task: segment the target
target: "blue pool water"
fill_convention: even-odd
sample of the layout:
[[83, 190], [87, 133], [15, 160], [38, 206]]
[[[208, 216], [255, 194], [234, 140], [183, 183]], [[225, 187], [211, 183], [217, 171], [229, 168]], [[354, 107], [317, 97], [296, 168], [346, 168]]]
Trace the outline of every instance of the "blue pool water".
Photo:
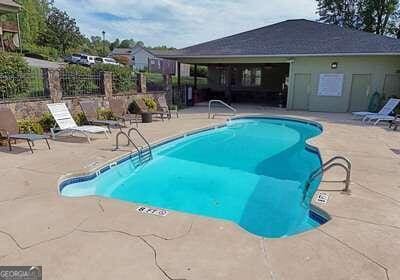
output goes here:
[[314, 124], [286, 119], [260, 118], [244, 118], [228, 122], [226, 126], [187, 136], [159, 146], [153, 149], [154, 159], [142, 166], [136, 167], [136, 159], [128, 160], [92, 179], [63, 185], [61, 192], [64, 196], [98, 195], [142, 204], [233, 221], [246, 230], [257, 235], [268, 237], [283, 237], [306, 231], [319, 226], [321, 221], [315, 218], [315, 213], [310, 211], [310, 200], [318, 185], [318, 181], [314, 182], [304, 201], [303, 196], [305, 182], [311, 172], [322, 165], [318, 153], [307, 147], [305, 140], [321, 134], [321, 128]]

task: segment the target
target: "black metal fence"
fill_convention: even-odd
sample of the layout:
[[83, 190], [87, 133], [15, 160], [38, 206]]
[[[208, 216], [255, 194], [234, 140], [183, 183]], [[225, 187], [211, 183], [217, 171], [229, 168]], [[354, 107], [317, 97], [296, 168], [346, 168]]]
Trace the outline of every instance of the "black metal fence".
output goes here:
[[157, 73], [147, 73], [146, 76], [146, 87], [147, 91], [160, 91], [165, 90], [165, 88], [164, 79], [162, 75]]
[[102, 95], [105, 93], [102, 89], [102, 76], [98, 73], [91, 73], [87, 74], [79, 73], [74, 73], [60, 72], [60, 79], [62, 91], [62, 95], [67, 97], [78, 96]]
[[49, 92], [46, 88], [46, 84], [43, 70], [38, 68], [39, 69], [31, 69], [31, 72], [16, 75], [4, 74], [0, 74], [0, 102], [12, 101], [21, 100], [41, 98], [50, 98]]
[[137, 79], [135, 74], [133, 72], [129, 78], [125, 77], [122, 77], [118, 75], [112, 75], [112, 83], [113, 93], [117, 93], [126, 92], [134, 90], [136, 90], [137, 86]]

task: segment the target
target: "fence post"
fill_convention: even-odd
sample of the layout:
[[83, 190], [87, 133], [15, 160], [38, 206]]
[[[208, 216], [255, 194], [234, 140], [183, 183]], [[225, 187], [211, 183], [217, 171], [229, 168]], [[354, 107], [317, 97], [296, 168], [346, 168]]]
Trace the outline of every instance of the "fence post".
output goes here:
[[107, 99], [111, 98], [113, 94], [113, 88], [112, 73], [110, 72], [102, 72], [101, 75], [101, 87], [103, 92], [102, 92]]
[[142, 73], [138, 73], [137, 76], [137, 92], [139, 93], [143, 93], [143, 94], [147, 93], [146, 80], [146, 76]]
[[46, 92], [50, 97], [53, 103], [56, 103], [61, 102], [62, 98], [62, 91], [61, 84], [60, 71], [55, 69], [43, 69], [43, 74], [45, 89]]
[[173, 97], [172, 80], [172, 76], [168, 74], [164, 75], [163, 74], [164, 84], [164, 90], [166, 91], [166, 95], [167, 101], [169, 104], [173, 104]]
[[164, 88], [167, 92], [171, 91], [172, 85], [172, 76], [168, 74], [164, 75], [163, 76], [164, 84]]

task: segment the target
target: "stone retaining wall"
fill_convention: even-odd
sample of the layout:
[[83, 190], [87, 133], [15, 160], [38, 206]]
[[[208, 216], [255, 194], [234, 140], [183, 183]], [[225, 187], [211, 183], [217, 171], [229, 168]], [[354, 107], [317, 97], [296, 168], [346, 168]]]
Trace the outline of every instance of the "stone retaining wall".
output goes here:
[[112, 74], [108, 72], [103, 72], [101, 78], [102, 95], [80, 96], [63, 96], [60, 80], [60, 72], [57, 70], [49, 69], [45, 69], [44, 73], [45, 83], [48, 84], [49, 96], [48, 98], [29, 99], [14, 101], [7, 101], [0, 104], [0, 106], [5, 106], [10, 108], [19, 120], [20, 119], [31, 117], [38, 117], [42, 116], [44, 112], [48, 112], [47, 104], [52, 103], [65, 102], [73, 115], [82, 112], [79, 103], [82, 100], [92, 100], [96, 101], [99, 108], [109, 108], [108, 100], [111, 98], [116, 99], [122, 99], [125, 103], [127, 107], [135, 97], [137, 98], [147, 96], [155, 97], [161, 94], [166, 94], [166, 92], [146, 92], [146, 77], [141, 73], [138, 74], [137, 80], [139, 81], [137, 85], [137, 90], [127, 92], [113, 93], [112, 78]]
[[[52, 103], [52, 99], [38, 99], [36, 100], [26, 100], [10, 102], [0, 104], [0, 106], [6, 106], [10, 108], [15, 114], [17, 119], [21, 119], [31, 117], [40, 117], [43, 113], [48, 111], [46, 104]], [[83, 96], [69, 97], [63, 98], [59, 101], [65, 103], [73, 115], [81, 112], [79, 102], [83, 100], [93, 100], [97, 102], [98, 107], [103, 108], [109, 108], [108, 97], [103, 95], [99, 96]], [[150, 97], [156, 97], [160, 95], [166, 94], [166, 92], [159, 92], [139, 93], [135, 92], [128, 92], [113, 94], [111, 98], [122, 99], [127, 106], [132, 102], [134, 98], [138, 98], [147, 96]]]

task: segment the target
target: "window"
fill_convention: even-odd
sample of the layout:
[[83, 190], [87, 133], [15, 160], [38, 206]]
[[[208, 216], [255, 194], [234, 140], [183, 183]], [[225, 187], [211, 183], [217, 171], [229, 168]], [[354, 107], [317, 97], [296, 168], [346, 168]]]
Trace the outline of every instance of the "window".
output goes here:
[[257, 87], [261, 86], [262, 75], [261, 74], [261, 68], [247, 68], [242, 71], [242, 86], [245, 87]]
[[222, 86], [226, 85], [226, 73], [224, 68], [218, 68], [216, 69], [217, 75], [217, 83], [218, 85], [222, 85]]

